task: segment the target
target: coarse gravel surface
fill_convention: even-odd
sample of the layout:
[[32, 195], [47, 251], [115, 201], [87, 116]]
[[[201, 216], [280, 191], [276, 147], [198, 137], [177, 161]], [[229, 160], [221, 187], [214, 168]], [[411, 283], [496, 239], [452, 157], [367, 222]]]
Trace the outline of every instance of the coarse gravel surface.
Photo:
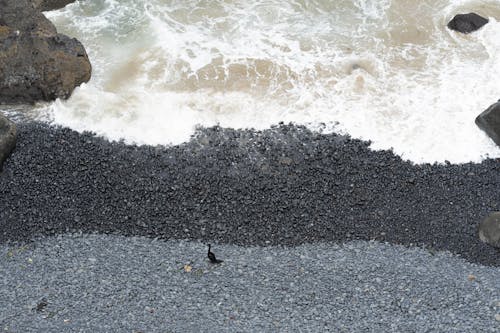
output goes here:
[[431, 253], [425, 250], [372, 242], [356, 241], [338, 245], [330, 243], [287, 247], [245, 247], [213, 244], [213, 250], [224, 262], [218, 265], [210, 264], [206, 257], [207, 245], [194, 241], [164, 241], [145, 238], [102, 235], [66, 235], [43, 239], [24, 245], [0, 245], [0, 252], [0, 326], [3, 332], [295, 332], [467, 332], [499, 333], [500, 295], [500, 268], [475, 265], [449, 253]]
[[283, 125], [261, 132], [215, 128], [203, 129], [189, 143], [170, 147], [137, 146], [108, 141], [88, 133], [80, 134], [71, 130], [33, 122], [18, 124], [18, 147], [4, 165], [4, 172], [0, 174], [0, 243], [29, 240], [38, 236], [75, 232], [113, 234], [169, 239], [215, 240], [221, 243], [240, 245], [297, 245], [305, 243], [358, 240], [373, 240], [450, 251], [472, 262], [500, 267], [500, 251], [480, 242], [477, 233], [477, 224], [492, 211], [500, 210], [500, 164], [498, 160], [487, 160], [480, 164], [446, 165], [417, 165], [403, 161], [389, 151], [373, 151], [368, 148], [369, 143], [334, 134], [322, 135], [299, 127]]

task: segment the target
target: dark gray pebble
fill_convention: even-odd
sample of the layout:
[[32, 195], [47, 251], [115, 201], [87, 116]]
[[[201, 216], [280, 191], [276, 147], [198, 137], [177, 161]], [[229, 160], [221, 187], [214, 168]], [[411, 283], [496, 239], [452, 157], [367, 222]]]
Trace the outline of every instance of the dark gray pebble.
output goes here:
[[500, 210], [500, 162], [490, 159], [480, 164], [444, 165], [416, 165], [402, 160], [389, 151], [371, 151], [368, 143], [333, 134], [325, 135], [313, 133], [301, 127], [282, 125], [261, 132], [217, 128], [201, 129], [189, 143], [171, 147], [131, 146], [116, 142], [112, 143], [88, 133], [80, 134], [65, 128], [55, 128], [41, 123], [25, 123], [18, 126], [18, 141], [16, 150], [6, 162], [0, 177], [0, 242], [29, 240], [39, 236], [78, 231], [169, 239], [194, 239], [241, 245], [296, 245], [321, 241], [375, 240], [453, 252], [470, 261], [500, 267], [500, 256], [497, 250], [481, 242], [477, 232], [477, 224], [491, 211]]

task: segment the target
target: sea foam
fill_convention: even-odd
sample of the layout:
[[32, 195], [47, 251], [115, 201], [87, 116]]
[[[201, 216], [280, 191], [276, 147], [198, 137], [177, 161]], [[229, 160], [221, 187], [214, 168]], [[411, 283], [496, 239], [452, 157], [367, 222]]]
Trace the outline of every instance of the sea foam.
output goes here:
[[[417, 163], [449, 161], [453, 163], [478, 162], [487, 157], [500, 157], [500, 150], [474, 123], [475, 116], [499, 98], [500, 76], [500, 1], [494, 1], [323, 1], [241, 1], [89, 0], [79, 1], [64, 8], [47, 14], [61, 32], [77, 37], [86, 47], [93, 65], [93, 77], [89, 83], [78, 88], [69, 100], [37, 105], [38, 118], [80, 130], [89, 130], [113, 140], [142, 144], [178, 144], [189, 140], [198, 126], [213, 126], [264, 129], [282, 121], [305, 125], [314, 130], [333, 131], [372, 141], [372, 149], [391, 149], [403, 158]], [[447, 30], [446, 24], [457, 12], [474, 11], [490, 18], [490, 23], [468, 36]]]

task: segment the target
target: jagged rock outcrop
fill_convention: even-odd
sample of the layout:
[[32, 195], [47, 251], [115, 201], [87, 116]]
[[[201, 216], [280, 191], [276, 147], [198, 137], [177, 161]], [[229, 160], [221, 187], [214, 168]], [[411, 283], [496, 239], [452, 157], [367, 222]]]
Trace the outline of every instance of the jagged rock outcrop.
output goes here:
[[0, 103], [30, 103], [42, 100], [49, 101], [58, 98], [68, 98], [76, 86], [88, 81], [91, 75], [91, 66], [86, 51], [80, 42], [62, 34], [58, 34], [53, 24], [28, 0], [0, 0], [0, 50]]
[[70, 3], [72, 3], [76, 0], [33, 0], [35, 7], [42, 11], [46, 11], [58, 9], [63, 7]]
[[0, 113], [0, 172], [2, 169], [3, 163], [10, 154], [15, 147], [16, 143], [16, 128], [15, 124], [10, 121]]
[[489, 22], [489, 20], [477, 14], [473, 13], [469, 13], [467, 14], [458, 14], [448, 23], [447, 27], [452, 30], [467, 34], [477, 30]]

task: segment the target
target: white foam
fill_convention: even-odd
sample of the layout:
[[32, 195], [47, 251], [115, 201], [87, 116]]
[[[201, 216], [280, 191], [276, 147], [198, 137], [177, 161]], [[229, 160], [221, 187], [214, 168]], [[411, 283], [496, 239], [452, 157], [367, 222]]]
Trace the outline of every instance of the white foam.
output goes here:
[[177, 144], [188, 140], [198, 125], [264, 129], [281, 121], [304, 124], [315, 130], [324, 122], [327, 130], [348, 133], [354, 137], [372, 141], [374, 149], [392, 149], [404, 158], [417, 162], [478, 162], [487, 156], [500, 157], [500, 150], [473, 124], [476, 115], [500, 97], [500, 24], [492, 17], [489, 23], [479, 31], [466, 36], [449, 31], [444, 27], [456, 8], [471, 6], [471, 2], [428, 3], [358, 0], [353, 3], [322, 1], [312, 2], [288, 2], [265, 0], [250, 3], [241, 1], [185, 2], [160, 0], [150, 1], [133, 1], [89, 0], [76, 3], [49, 14], [60, 30], [78, 38], [86, 45], [94, 68], [92, 81], [76, 90], [70, 99], [40, 107], [40, 117], [80, 130], [90, 130], [111, 139], [144, 144]]

